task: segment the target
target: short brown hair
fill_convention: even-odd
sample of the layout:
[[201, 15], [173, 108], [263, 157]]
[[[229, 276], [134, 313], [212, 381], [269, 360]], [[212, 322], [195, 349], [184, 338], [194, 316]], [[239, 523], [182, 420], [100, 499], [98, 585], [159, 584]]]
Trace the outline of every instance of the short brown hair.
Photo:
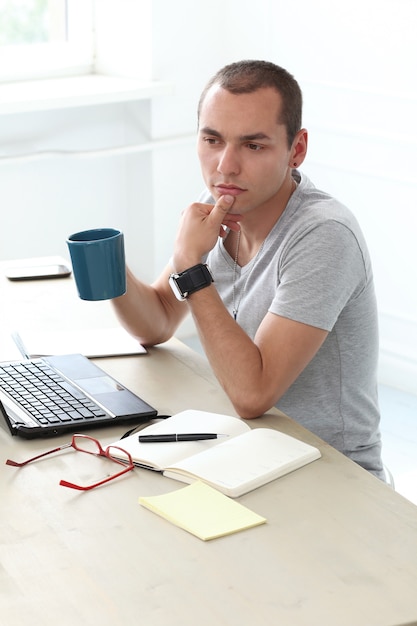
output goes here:
[[288, 146], [291, 146], [297, 132], [301, 129], [302, 117], [302, 92], [297, 82], [291, 74], [281, 67], [271, 62], [259, 60], [244, 60], [224, 66], [208, 82], [201, 95], [198, 106], [198, 119], [199, 119], [202, 106], [207, 93], [212, 86], [216, 84], [233, 94], [251, 93], [261, 88], [272, 87], [282, 96], [282, 109], [278, 123], [282, 123], [286, 127]]

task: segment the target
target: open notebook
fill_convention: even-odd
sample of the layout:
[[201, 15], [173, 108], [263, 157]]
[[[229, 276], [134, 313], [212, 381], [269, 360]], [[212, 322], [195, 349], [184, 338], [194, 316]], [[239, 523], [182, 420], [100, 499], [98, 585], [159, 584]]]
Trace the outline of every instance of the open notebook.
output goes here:
[[188, 410], [177, 414], [159, 423], [148, 426], [140, 431], [140, 435], [155, 434], [205, 433], [209, 432], [226, 435], [222, 438], [202, 441], [162, 443], [140, 443], [137, 433], [113, 444], [129, 451], [135, 463], [139, 466], [162, 472], [166, 476], [189, 484], [199, 479], [231, 497], [237, 497], [320, 458], [321, 454], [318, 449], [295, 438], [274, 429], [260, 428], [251, 429], [247, 422], [235, 417], [195, 410]]

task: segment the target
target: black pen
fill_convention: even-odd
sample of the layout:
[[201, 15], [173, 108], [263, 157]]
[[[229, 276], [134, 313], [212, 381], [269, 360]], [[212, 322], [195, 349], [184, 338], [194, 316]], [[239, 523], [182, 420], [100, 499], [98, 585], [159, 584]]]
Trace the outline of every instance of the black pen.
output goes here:
[[229, 435], [224, 435], [212, 433], [180, 433], [178, 434], [166, 434], [144, 435], [139, 435], [139, 442], [142, 443], [172, 442], [178, 442], [193, 441], [215, 439], [219, 437], [226, 437]]

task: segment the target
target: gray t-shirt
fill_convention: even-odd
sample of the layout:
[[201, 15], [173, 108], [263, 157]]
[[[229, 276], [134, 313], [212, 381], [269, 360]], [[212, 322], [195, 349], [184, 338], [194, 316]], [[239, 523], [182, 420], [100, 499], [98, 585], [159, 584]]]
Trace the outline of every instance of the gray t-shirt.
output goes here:
[[[267, 237], [258, 255], [242, 268], [234, 266], [234, 261], [226, 251], [221, 238], [206, 259], [214, 276], [216, 287], [226, 307], [232, 313], [237, 308], [237, 322], [253, 339], [258, 327], [268, 311], [281, 316], [326, 330], [330, 333], [319, 351], [278, 403], [277, 407], [378, 477], [383, 478], [377, 392], [378, 330], [377, 311], [371, 262], [365, 241], [356, 219], [349, 210], [327, 194], [316, 189], [306, 176], [294, 171], [294, 177], [299, 183], [284, 212]], [[213, 202], [206, 193], [200, 201]]]

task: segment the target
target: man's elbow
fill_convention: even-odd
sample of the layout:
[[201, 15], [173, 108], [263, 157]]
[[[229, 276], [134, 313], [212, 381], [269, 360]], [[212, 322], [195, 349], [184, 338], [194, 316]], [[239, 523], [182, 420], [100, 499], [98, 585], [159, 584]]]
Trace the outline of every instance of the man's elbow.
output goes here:
[[235, 400], [231, 399], [235, 410], [241, 418], [246, 420], [258, 418], [270, 410], [274, 403], [273, 401], [260, 397], [249, 398], [248, 396], [244, 397], [241, 396]]

